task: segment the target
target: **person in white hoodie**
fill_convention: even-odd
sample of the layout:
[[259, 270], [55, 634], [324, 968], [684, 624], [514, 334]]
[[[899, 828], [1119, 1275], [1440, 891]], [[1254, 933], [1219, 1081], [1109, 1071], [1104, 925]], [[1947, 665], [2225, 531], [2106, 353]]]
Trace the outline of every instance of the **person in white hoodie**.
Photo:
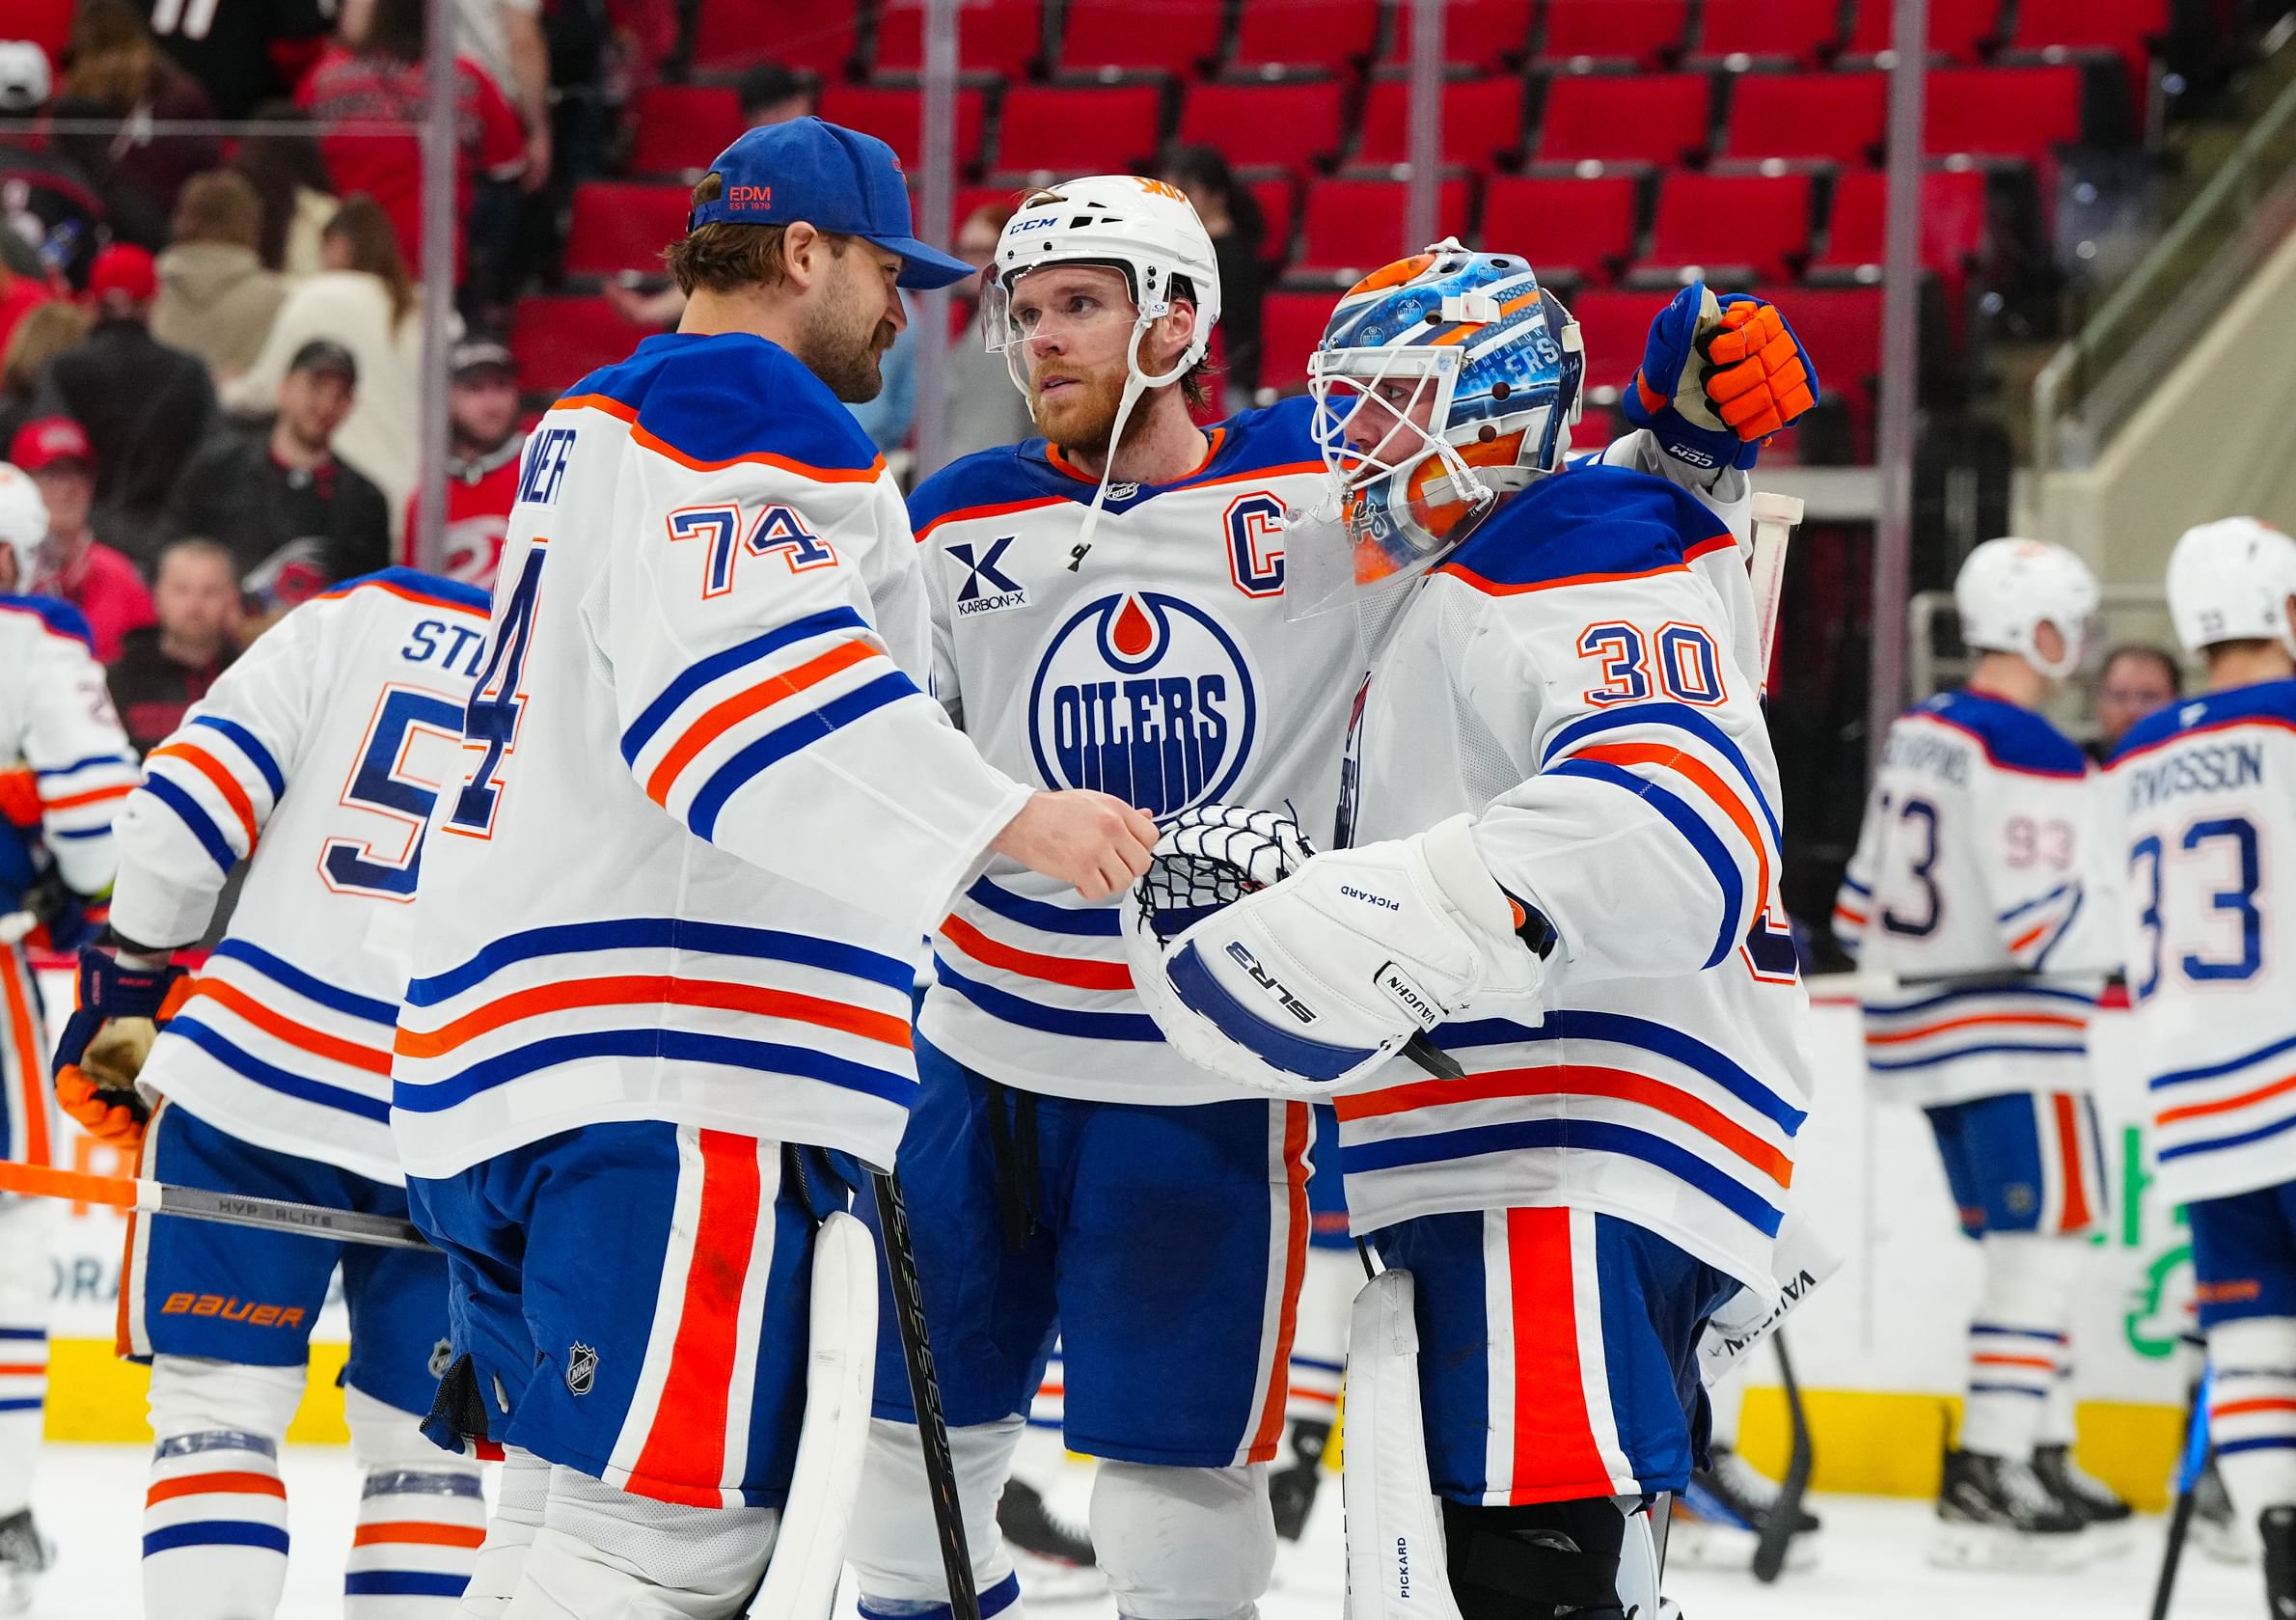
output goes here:
[[171, 224], [171, 241], [155, 261], [159, 288], [149, 320], [155, 339], [191, 353], [205, 363], [219, 389], [249, 368], [260, 352], [287, 291], [283, 278], [263, 266], [258, 254], [262, 223], [261, 202], [251, 183], [235, 172], [216, 171], [193, 177], [180, 195]]

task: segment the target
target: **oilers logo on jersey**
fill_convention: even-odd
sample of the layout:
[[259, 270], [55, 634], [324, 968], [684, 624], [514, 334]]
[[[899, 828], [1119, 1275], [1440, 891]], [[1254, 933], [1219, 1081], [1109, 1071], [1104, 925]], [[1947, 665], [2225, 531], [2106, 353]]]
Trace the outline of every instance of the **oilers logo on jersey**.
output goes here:
[[1258, 725], [1257, 684], [1236, 636], [1207, 608], [1158, 590], [1106, 594], [1081, 606], [1053, 635], [1039, 661], [1028, 700], [1029, 738], [1037, 769], [1052, 786], [1095, 789], [1116, 795], [1161, 818], [1225, 796], [1249, 757]]

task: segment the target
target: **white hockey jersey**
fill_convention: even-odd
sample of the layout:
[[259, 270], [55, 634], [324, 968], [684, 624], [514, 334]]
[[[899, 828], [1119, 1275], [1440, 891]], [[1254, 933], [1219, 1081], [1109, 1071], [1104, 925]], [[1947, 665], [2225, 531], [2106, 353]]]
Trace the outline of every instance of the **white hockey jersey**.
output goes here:
[[2296, 843], [2296, 681], [2275, 681], [2219, 692], [2168, 706], [2134, 727], [2114, 756], [2105, 781], [2111, 810], [2120, 821], [2126, 864], [2119, 910], [2135, 1020], [2145, 1049], [2153, 1112], [2152, 1147], [2162, 1193], [2172, 1203], [2223, 1196], [2296, 1180], [2296, 888], [2288, 864]]
[[199, 940], [232, 869], [248, 861], [246, 880], [227, 933], [194, 979], [189, 998], [154, 1044], [140, 1080], [214, 1125], [260, 1146], [339, 1166], [381, 1182], [401, 1181], [388, 1125], [392, 1043], [412, 944], [411, 907], [433, 801], [459, 762], [463, 705], [483, 644], [488, 599], [481, 590], [396, 567], [348, 582], [298, 607], [258, 640], [188, 712], [182, 725], [148, 756], [146, 783], [125, 801], [117, 826], [122, 862], [111, 920], [123, 940], [164, 947]]
[[1865, 1000], [1868, 1067], [1880, 1095], [1927, 1107], [2018, 1091], [2087, 1089], [2087, 1028], [2105, 975], [2118, 965], [2108, 844], [2100, 823], [2097, 780], [2081, 750], [2040, 715], [1997, 699], [1960, 690], [1939, 695], [1894, 721], [1833, 917], [1834, 935], [1864, 970], [1894, 975], [1902, 988]]
[[[1116, 485], [1088, 554], [1076, 559], [1080, 518], [1098, 483], [1041, 439], [965, 457], [920, 486], [910, 499], [933, 606], [935, 693], [991, 760], [1025, 782], [1110, 791], [1162, 818], [1211, 801], [1293, 810], [1313, 842], [1326, 846], [1333, 829], [1340, 750], [1368, 652], [1356, 614], [1339, 610], [1294, 620], [1283, 602], [1286, 548], [1317, 543], [1317, 535], [1277, 528], [1286, 510], [1312, 511], [1325, 496], [1325, 469], [1312, 431], [1313, 403], [1303, 398], [1237, 416], [1215, 429], [1203, 465], [1166, 486]], [[934, 977], [918, 1026], [924, 1037], [964, 1064], [1026, 1090], [1090, 1099], [1171, 1105], [1232, 1099], [1233, 1089], [1169, 1049], [1132, 990], [1113, 905], [1082, 906], [1052, 881], [998, 860], [961, 895], [934, 938]], [[1657, 458], [1647, 435], [1631, 434], [1605, 453]]]
[[843, 405], [786, 351], [750, 335], [664, 335], [576, 386], [528, 440], [480, 673], [468, 706], [462, 777], [439, 800], [418, 893], [413, 971], [396, 1046], [394, 1129], [409, 1175], [439, 1177], [531, 1140], [590, 1122], [649, 1119], [821, 1144], [890, 1164], [916, 1084], [908, 1014], [918, 946], [1029, 791], [984, 762], [925, 694], [929, 635], [916, 552], [896, 486]]
[[1463, 810], [1476, 814], [1476, 841], [1498, 882], [1554, 924], [1544, 1021], [1535, 1028], [1496, 1019], [1447, 1023], [1432, 1038], [1468, 1070], [1463, 1082], [1430, 1081], [1400, 1059], [1380, 1072], [1384, 1086], [1336, 1097], [1351, 1223], [1362, 1233], [1415, 1216], [1471, 1209], [1571, 1206], [1631, 1220], [1757, 1288], [1771, 1287], [1769, 1264], [1808, 1096], [1807, 1004], [1779, 894], [1778, 776], [1751, 676], [1731, 650], [1738, 630], [1706, 571], [1739, 566], [1737, 540], [1708, 509], [1667, 481], [1607, 466], [1580, 466], [1517, 494], [1417, 588], [1355, 700], [1340, 815], [1348, 843], [1412, 835]]
[[[31, 774], [24, 837], [38, 836], [69, 888], [93, 898], [108, 890], [114, 875], [113, 817], [140, 774], [113, 708], [86, 622], [74, 608], [52, 598], [0, 594], [0, 768]], [[0, 1159], [42, 1165], [50, 1163], [59, 1133], [37, 987], [20, 946], [0, 944]], [[35, 877], [32, 852], [12, 825], [0, 824], [0, 917], [16, 912], [23, 888]]]

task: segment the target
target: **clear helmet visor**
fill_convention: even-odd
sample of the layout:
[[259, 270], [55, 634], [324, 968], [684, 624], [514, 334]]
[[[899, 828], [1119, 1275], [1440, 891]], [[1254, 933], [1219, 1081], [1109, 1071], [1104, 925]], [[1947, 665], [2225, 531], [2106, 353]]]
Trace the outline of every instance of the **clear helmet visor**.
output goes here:
[[1415, 579], [1463, 537], [1462, 518], [1487, 508], [1495, 494], [1442, 435], [1461, 364], [1456, 347], [1317, 351], [1310, 358], [1309, 388], [1315, 403], [1313, 429], [1326, 469], [1323, 497], [1313, 511], [1294, 518], [1297, 538], [1287, 542], [1286, 615], [1297, 618], [1350, 605]]

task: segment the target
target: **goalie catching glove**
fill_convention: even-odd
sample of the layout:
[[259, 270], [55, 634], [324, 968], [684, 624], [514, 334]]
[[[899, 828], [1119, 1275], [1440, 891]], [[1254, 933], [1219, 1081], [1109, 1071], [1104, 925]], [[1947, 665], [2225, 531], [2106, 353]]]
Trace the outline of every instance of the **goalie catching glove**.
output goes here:
[[1159, 843], [1149, 869], [1123, 905], [1123, 932], [1134, 988], [1169, 1042], [1192, 1062], [1247, 1087], [1284, 1097], [1320, 1097], [1347, 1087], [1399, 1053], [1450, 1079], [1460, 1072], [1423, 1039], [1438, 1023], [1470, 1009], [1536, 1025], [1551, 931], [1543, 918], [1515, 902], [1491, 877], [1475, 846], [1468, 817], [1459, 816], [1416, 837], [1317, 855], [1290, 816], [1214, 805], [1181, 815]]
[[88, 947], [81, 951], [75, 983], [75, 1008], [64, 1027], [54, 1058], [54, 1084], [59, 1106], [92, 1135], [127, 1150], [139, 1146], [150, 1110], [136, 1082], [158, 1030], [189, 995], [189, 982], [182, 969], [169, 964], [152, 965]]

